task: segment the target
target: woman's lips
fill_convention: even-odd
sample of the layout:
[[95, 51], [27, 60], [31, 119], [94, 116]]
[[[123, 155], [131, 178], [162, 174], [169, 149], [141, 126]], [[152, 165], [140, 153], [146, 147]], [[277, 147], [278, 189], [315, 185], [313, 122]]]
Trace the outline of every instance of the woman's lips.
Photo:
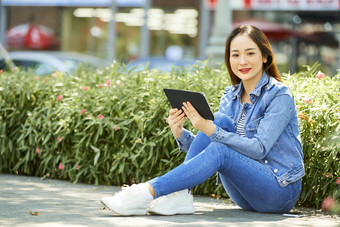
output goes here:
[[245, 68], [243, 69], [239, 69], [240, 72], [244, 74], [248, 73], [251, 69], [252, 68]]

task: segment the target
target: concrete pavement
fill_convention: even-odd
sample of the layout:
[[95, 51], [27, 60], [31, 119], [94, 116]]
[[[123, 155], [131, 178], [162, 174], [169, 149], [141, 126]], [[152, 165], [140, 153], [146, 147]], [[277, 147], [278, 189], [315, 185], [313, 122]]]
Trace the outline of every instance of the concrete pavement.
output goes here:
[[159, 216], [150, 215], [146, 216], [123, 217], [115, 216], [110, 210], [105, 210], [99, 201], [101, 197], [112, 195], [119, 190], [119, 187], [109, 186], [98, 186], [83, 184], [73, 184], [66, 181], [47, 179], [41, 180], [40, 178], [5, 174], [0, 174], [0, 226], [72, 226], [143, 226], [252, 226], [287, 226], [340, 227], [340, 216], [336, 215], [324, 214], [323, 212], [304, 208], [295, 209], [289, 214], [294, 217], [288, 217], [281, 214], [267, 214], [243, 211], [235, 205], [229, 200], [220, 199], [220, 200], [199, 196], [194, 196], [195, 213], [191, 215]]

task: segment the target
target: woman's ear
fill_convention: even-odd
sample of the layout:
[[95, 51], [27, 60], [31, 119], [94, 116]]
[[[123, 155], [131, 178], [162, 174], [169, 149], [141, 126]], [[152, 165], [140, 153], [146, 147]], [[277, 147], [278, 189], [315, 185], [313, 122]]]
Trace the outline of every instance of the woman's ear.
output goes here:
[[268, 59], [268, 57], [266, 56], [264, 57], [263, 58], [263, 62], [264, 64], [267, 63]]

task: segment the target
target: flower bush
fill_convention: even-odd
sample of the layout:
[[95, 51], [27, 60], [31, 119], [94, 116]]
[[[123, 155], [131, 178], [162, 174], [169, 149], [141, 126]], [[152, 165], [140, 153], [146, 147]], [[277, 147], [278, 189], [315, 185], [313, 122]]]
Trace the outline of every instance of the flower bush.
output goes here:
[[303, 188], [299, 203], [306, 206], [318, 207], [326, 201], [333, 201], [329, 198], [340, 198], [340, 187], [339, 183], [340, 171], [340, 105], [339, 101], [340, 97], [340, 74], [328, 76], [318, 70], [319, 64], [315, 64], [304, 71], [293, 75], [287, 75], [286, 80], [294, 93], [300, 119], [299, 123], [305, 163], [306, 175], [303, 179]]
[[[179, 151], [169, 128], [165, 122], [170, 106], [162, 90], [164, 88], [173, 88], [200, 91], [204, 92], [214, 112], [218, 107], [220, 98], [226, 86], [231, 84], [225, 66], [218, 69], [210, 68], [206, 62], [189, 68], [178, 68], [169, 73], [162, 73], [154, 70], [136, 72], [127, 70], [124, 65], [114, 64], [107, 68], [101, 69], [94, 73], [80, 67], [72, 77], [59, 72], [41, 78], [23, 71], [5, 72], [0, 73], [0, 172], [15, 173], [69, 180], [75, 183], [80, 182], [113, 185], [129, 184], [142, 182], [165, 173], [181, 163], [186, 155]], [[329, 77], [318, 71], [318, 65], [314, 65], [299, 73], [292, 75], [284, 75], [285, 82], [292, 88], [298, 108], [301, 134], [305, 158], [306, 174], [303, 180], [303, 188], [299, 204], [305, 206], [320, 207], [323, 200], [331, 201], [339, 199], [339, 163], [340, 157], [339, 152], [340, 110], [339, 103], [340, 85], [339, 74]], [[204, 183], [194, 188], [196, 194], [213, 194], [227, 196], [221, 186], [215, 186], [215, 176]], [[194, 130], [186, 120], [185, 127]], [[327, 207], [334, 210], [336, 205]]]

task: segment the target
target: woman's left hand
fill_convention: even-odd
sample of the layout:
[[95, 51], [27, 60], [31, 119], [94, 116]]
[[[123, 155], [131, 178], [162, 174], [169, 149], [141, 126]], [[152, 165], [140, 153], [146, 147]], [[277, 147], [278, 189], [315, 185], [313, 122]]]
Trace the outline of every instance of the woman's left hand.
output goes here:
[[192, 105], [190, 102], [183, 102], [183, 106], [182, 108], [188, 119], [189, 119], [193, 126], [195, 128], [209, 136], [214, 132], [216, 126], [215, 125], [213, 122], [214, 121], [208, 120], [203, 118]]

